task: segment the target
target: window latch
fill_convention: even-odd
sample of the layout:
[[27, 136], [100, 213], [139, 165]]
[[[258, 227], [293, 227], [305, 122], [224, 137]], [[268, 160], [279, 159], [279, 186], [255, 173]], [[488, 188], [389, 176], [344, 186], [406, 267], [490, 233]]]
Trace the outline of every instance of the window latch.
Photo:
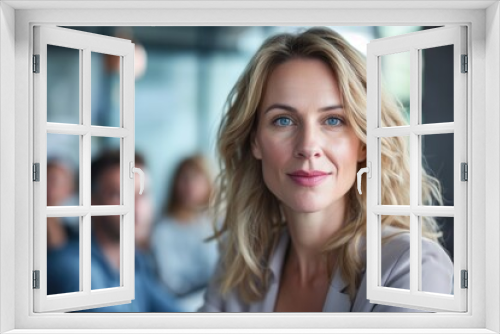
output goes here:
[[138, 173], [140, 177], [140, 189], [139, 194], [142, 195], [144, 188], [144, 181], [145, 177], [144, 173], [140, 168], [134, 167], [134, 162], [131, 161], [129, 164], [129, 169], [130, 173], [129, 175], [131, 179], [134, 179], [134, 173]]
[[371, 162], [367, 161], [367, 166], [368, 167], [362, 168], [357, 172], [357, 186], [359, 194], [362, 194], [361, 185], [361, 181], [362, 175], [363, 173], [367, 173], [367, 177], [370, 178], [371, 178]]

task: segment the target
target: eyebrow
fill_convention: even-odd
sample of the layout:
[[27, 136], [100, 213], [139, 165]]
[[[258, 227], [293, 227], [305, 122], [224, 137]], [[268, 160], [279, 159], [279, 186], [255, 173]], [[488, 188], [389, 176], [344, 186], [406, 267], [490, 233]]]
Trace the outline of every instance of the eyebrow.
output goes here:
[[[267, 108], [265, 109], [264, 114], [273, 109], [281, 109], [292, 112], [298, 112], [296, 111], [298, 110], [291, 106], [284, 104], [276, 103], [278, 104], [273, 104]], [[343, 105], [331, 105], [329, 106], [323, 107], [318, 110], [322, 112], [334, 110], [343, 108]]]

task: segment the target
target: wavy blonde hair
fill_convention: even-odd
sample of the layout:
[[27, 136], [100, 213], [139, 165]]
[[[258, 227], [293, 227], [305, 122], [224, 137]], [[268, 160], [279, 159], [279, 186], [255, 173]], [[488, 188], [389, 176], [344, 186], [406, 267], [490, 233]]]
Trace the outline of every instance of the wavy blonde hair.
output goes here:
[[[218, 135], [218, 150], [220, 161], [220, 173], [217, 178], [217, 190], [212, 202], [216, 216], [225, 217], [222, 226], [216, 230], [214, 237], [223, 240], [221, 290], [223, 295], [234, 289], [245, 302], [250, 303], [262, 299], [268, 288], [269, 271], [268, 261], [282, 229], [285, 225], [278, 200], [269, 190], [264, 182], [260, 160], [255, 159], [251, 150], [251, 139], [257, 125], [257, 112], [269, 75], [279, 65], [294, 58], [306, 58], [319, 59], [329, 66], [336, 77], [343, 100], [347, 121], [361, 142], [366, 146], [366, 70], [364, 57], [335, 32], [326, 28], [311, 28], [301, 33], [295, 34], [284, 33], [268, 38], [254, 55], [227, 98], [227, 111], [223, 118]], [[355, 182], [347, 194], [347, 206], [345, 222], [339, 232], [332, 236], [324, 247], [325, 258], [335, 253], [337, 257], [336, 266], [341, 272], [351, 299], [355, 297], [360, 281], [360, 275], [364, 266], [359, 245], [366, 232], [366, 180], [364, 176], [362, 186], [364, 190], [362, 196], [357, 192]], [[381, 139], [381, 202], [386, 205], [409, 204], [409, 177], [408, 144], [401, 136]], [[381, 105], [381, 122], [386, 126], [406, 125], [400, 104], [382, 92]], [[422, 204], [442, 203], [439, 180], [422, 171]], [[436, 221], [429, 217], [422, 217], [422, 235], [437, 241], [440, 235]], [[381, 222], [384, 227], [390, 225], [409, 231], [409, 217], [399, 216], [383, 216]], [[366, 166], [366, 160], [357, 165], [358, 170]], [[331, 266], [329, 272], [331, 276], [335, 267]]]

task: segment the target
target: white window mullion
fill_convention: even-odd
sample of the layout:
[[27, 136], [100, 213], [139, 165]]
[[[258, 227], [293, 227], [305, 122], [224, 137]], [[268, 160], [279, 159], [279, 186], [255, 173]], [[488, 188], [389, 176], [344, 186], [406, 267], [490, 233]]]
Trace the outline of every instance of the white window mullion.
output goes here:
[[380, 224], [380, 217], [374, 208], [380, 207], [380, 164], [378, 155], [379, 153], [379, 143], [380, 139], [373, 134], [379, 125], [379, 116], [378, 112], [380, 104], [380, 85], [381, 79], [379, 74], [380, 70], [380, 57], [373, 55], [372, 50], [368, 47], [367, 64], [367, 68], [373, 69], [373, 71], [367, 71], [367, 82], [373, 82], [373, 85], [367, 87], [367, 106], [378, 106], [372, 109], [371, 113], [369, 108], [367, 114], [367, 163], [371, 163], [371, 178], [367, 177], [366, 190], [367, 212], [367, 235], [371, 237], [367, 238], [367, 293], [372, 293], [380, 284], [380, 258], [378, 253], [380, 238], [379, 228]]
[[[453, 133], [454, 131], [454, 126], [455, 128], [454, 122], [443, 122], [445, 123], [423, 124], [419, 124], [412, 127], [412, 132], [419, 135], [440, 134], [444, 134]], [[419, 105], [420, 107], [421, 97], [419, 97]]]
[[90, 126], [89, 130], [92, 136], [109, 137], [118, 137], [122, 138], [128, 136], [130, 132], [128, 129], [120, 128], [107, 127], [97, 126]]
[[134, 56], [133, 51], [125, 55], [120, 58], [120, 70], [122, 78], [120, 88], [120, 126], [125, 130], [129, 131], [129, 135], [121, 139], [122, 162], [121, 166], [122, 174], [122, 184], [123, 194], [128, 194], [122, 198], [122, 203], [127, 210], [127, 213], [121, 216], [121, 232], [122, 239], [120, 255], [121, 267], [121, 285], [129, 290], [129, 299], [134, 299], [135, 271], [135, 256], [134, 223], [135, 207], [134, 203], [135, 199], [135, 183], [134, 179], [130, 177], [130, 161], [135, 167], [135, 137], [134, 133], [135, 117], [135, 98], [134, 94], [135, 86], [134, 61]]
[[84, 216], [90, 213], [93, 216], [123, 215], [129, 212], [130, 208], [123, 205], [100, 205], [98, 206], [52, 206], [46, 207], [46, 213], [47, 217], [79, 217]]
[[406, 205], [396, 206], [398, 205], [377, 205], [373, 207], [373, 213], [380, 215], [399, 215], [408, 216], [413, 213], [419, 216], [440, 217], [455, 217], [455, 210], [453, 206], [425, 206], [421, 205], [413, 207]]
[[[416, 48], [410, 48], [410, 126], [411, 130], [410, 137], [410, 207], [416, 207], [419, 203], [418, 195], [420, 192], [420, 178], [419, 143], [419, 136], [413, 131], [418, 124], [419, 114], [419, 91], [418, 82], [419, 74], [418, 51]], [[418, 230], [419, 226], [419, 217], [412, 212], [410, 215], [410, 290], [412, 294], [418, 291], [418, 287], [420, 278], [421, 266], [419, 262], [420, 254], [419, 245], [420, 243]]]
[[384, 127], [378, 128], [373, 130], [373, 135], [377, 137], [392, 137], [403, 136], [407, 136], [410, 134], [411, 130], [410, 126], [405, 125], [405, 126]]
[[89, 128], [90, 127], [79, 124], [72, 124], [56, 123], [48, 122], [46, 126], [47, 128], [47, 132], [50, 133], [56, 134], [75, 135], [84, 135], [89, 132]]
[[[80, 185], [83, 190], [82, 198], [83, 200], [83, 206], [88, 210], [91, 205], [91, 136], [88, 130], [91, 124], [91, 52], [89, 48], [84, 48], [82, 54], [83, 66], [81, 70], [81, 81], [82, 92], [81, 96], [82, 102], [82, 125], [87, 129], [86, 133], [82, 136], [83, 144], [80, 161], [82, 165], [83, 177], [82, 184]], [[90, 210], [83, 216], [82, 229], [82, 235], [80, 245], [80, 254], [81, 258], [80, 265], [81, 269], [80, 274], [80, 279], [83, 285], [83, 292], [90, 293], [91, 289], [91, 219]]]
[[128, 129], [109, 127], [100, 126], [82, 125], [76, 124], [54, 123], [49, 122], [46, 126], [47, 132], [55, 134], [78, 135], [85, 135], [89, 132], [92, 136], [109, 137], [115, 137], [122, 138], [128, 136], [130, 131]]

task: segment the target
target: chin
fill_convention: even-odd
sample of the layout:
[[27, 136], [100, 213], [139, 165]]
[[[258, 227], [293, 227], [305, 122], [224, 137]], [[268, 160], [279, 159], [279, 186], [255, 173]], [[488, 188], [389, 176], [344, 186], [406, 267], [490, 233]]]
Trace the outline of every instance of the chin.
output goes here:
[[313, 213], [321, 211], [328, 207], [328, 204], [323, 201], [303, 200], [303, 199], [301, 200], [297, 200], [292, 203], [286, 204], [288, 203], [283, 203], [286, 205], [292, 210], [295, 212], [300, 213]]

